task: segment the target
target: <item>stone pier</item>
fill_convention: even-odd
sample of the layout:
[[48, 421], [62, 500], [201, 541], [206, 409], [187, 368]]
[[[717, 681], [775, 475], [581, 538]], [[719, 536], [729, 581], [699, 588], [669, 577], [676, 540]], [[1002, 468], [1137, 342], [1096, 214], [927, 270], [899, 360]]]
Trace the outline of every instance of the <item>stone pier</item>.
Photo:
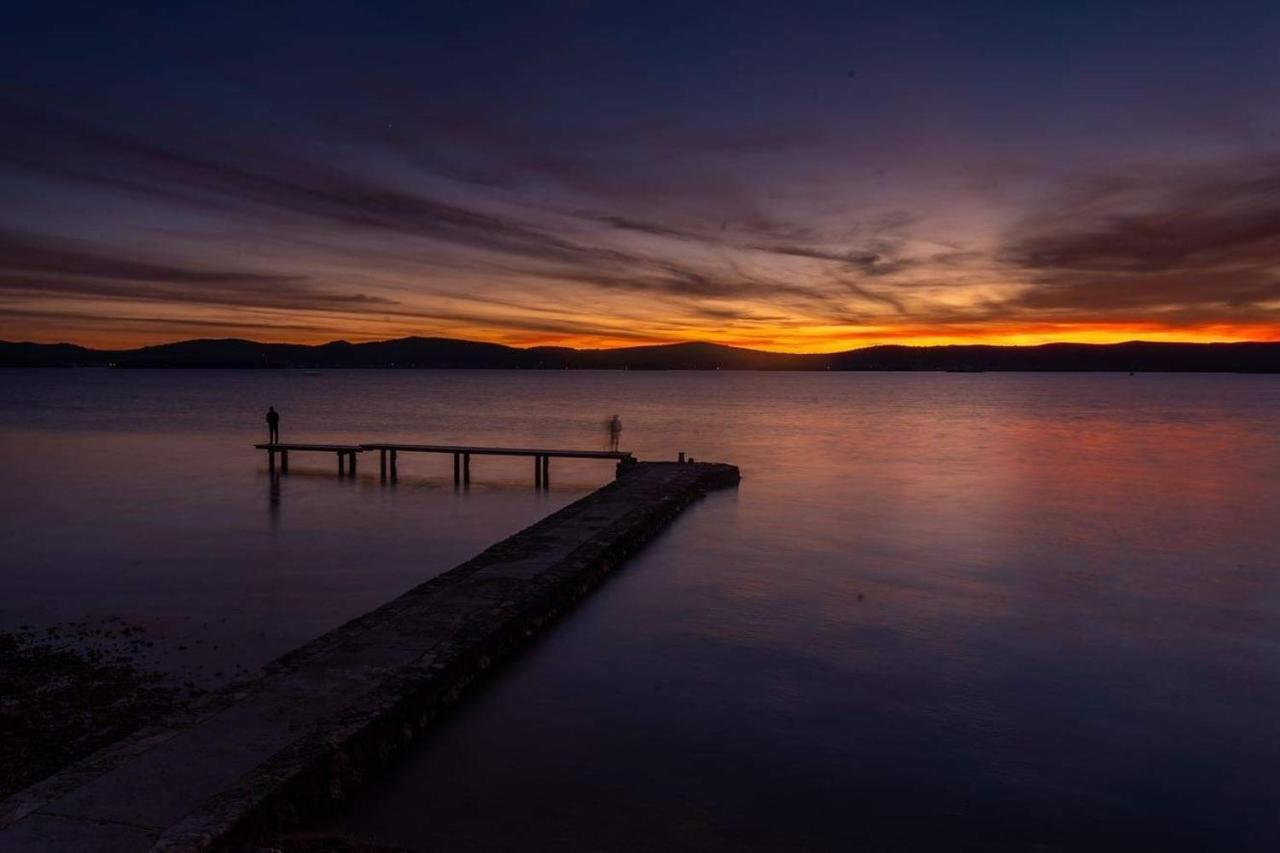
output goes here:
[[615, 481], [381, 607], [338, 628], [270, 664], [255, 680], [224, 690], [196, 709], [146, 729], [0, 803], [0, 851], [23, 851], [230, 851], [262, 832], [287, 827], [345, 797], [390, 756], [420, 734], [488, 670], [556, 619], [707, 490], [735, 485], [740, 475], [734, 466], [703, 463], [637, 463]]

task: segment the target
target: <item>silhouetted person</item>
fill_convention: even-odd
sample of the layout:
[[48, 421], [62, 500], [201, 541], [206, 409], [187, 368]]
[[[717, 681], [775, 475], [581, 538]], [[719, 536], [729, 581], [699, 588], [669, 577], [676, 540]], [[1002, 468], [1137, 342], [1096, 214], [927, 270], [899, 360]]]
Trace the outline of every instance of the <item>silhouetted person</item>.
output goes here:
[[273, 406], [269, 406], [266, 416], [266, 420], [269, 432], [269, 443], [279, 443], [279, 415], [276, 411]]
[[622, 423], [618, 415], [614, 414], [606, 423], [606, 427], [609, 439], [609, 450], [616, 452], [618, 449], [620, 437], [622, 429]]

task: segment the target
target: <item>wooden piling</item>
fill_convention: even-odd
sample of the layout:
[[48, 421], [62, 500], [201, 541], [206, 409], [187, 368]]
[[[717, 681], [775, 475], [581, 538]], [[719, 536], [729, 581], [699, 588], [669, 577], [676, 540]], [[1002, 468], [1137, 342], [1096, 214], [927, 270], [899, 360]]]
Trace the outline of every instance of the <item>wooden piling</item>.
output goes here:
[[[634, 465], [636, 460], [632, 454], [619, 451], [582, 450], [454, 445], [442, 445], [376, 443], [359, 445], [355, 451], [376, 452], [389, 454], [391, 480], [397, 478], [397, 452], [444, 454], [453, 456], [453, 478], [455, 487], [470, 486], [470, 460], [472, 455], [526, 457], [532, 458], [534, 463], [534, 486], [541, 488], [549, 488], [550, 477], [549, 470], [550, 458], [603, 459], [616, 460], [618, 466], [615, 473], [620, 474]], [[290, 445], [302, 449], [340, 449], [344, 451], [351, 449], [347, 446], [311, 445]]]
[[[339, 476], [349, 470], [354, 475], [356, 467], [356, 454], [362, 452], [360, 445], [293, 443], [284, 444], [276, 442], [254, 444], [255, 449], [264, 450], [268, 453], [268, 465], [271, 473], [288, 474], [290, 451], [307, 452], [334, 453], [337, 458]], [[276, 454], [279, 454], [279, 466], [277, 470]]]

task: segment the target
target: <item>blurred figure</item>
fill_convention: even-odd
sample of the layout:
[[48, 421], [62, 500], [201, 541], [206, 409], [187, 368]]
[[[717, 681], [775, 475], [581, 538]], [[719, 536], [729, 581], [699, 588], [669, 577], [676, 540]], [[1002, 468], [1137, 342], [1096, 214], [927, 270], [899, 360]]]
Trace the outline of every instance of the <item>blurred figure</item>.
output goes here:
[[276, 411], [273, 406], [269, 406], [266, 416], [266, 420], [269, 432], [269, 443], [279, 443], [279, 415]]
[[610, 451], [617, 452], [619, 445], [620, 436], [622, 429], [622, 423], [618, 415], [615, 414], [610, 417], [606, 423], [606, 429], [608, 433], [609, 445]]

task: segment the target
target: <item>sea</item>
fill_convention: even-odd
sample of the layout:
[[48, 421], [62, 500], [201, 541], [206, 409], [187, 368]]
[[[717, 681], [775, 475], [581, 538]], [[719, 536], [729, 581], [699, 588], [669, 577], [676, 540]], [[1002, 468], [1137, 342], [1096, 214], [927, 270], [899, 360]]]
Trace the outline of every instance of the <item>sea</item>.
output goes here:
[[0, 631], [131, 626], [148, 639], [141, 664], [171, 679], [218, 687], [426, 580], [613, 479], [611, 462], [552, 460], [549, 490], [535, 491], [530, 459], [473, 458], [471, 486], [455, 488], [449, 456], [402, 455], [395, 482], [380, 479], [376, 455], [364, 454], [355, 477], [339, 477], [333, 455], [292, 454], [288, 477], [270, 477], [263, 452], [266, 406], [277, 408], [284, 441], [426, 443], [604, 449], [611, 415], [622, 419], [621, 446], [643, 459], [693, 458], [739, 465], [740, 487], [706, 496], [544, 637], [507, 664], [343, 810], [311, 829], [425, 850], [1273, 850], [1280, 845], [1280, 376], [1254, 375], [768, 372], [35, 370], [0, 370]]

